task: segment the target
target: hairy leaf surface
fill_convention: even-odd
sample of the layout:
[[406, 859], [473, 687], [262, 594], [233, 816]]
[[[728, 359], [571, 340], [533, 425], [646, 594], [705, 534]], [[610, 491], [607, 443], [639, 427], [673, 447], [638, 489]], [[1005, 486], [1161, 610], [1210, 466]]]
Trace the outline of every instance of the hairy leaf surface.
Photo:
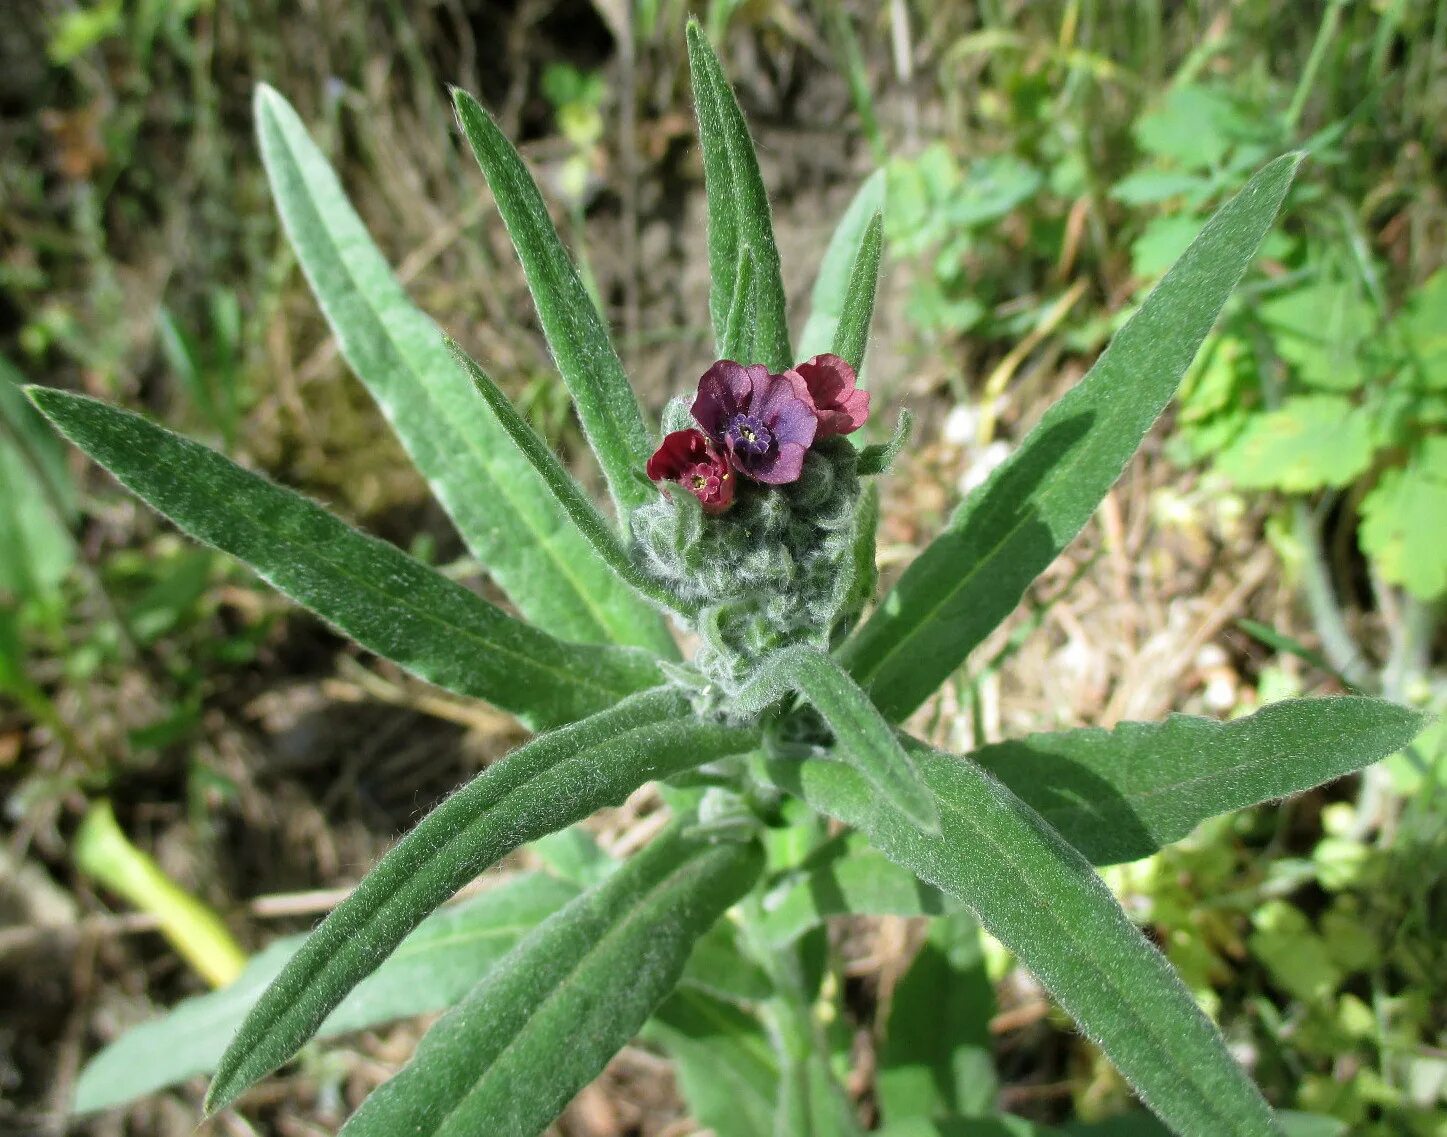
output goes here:
[[757, 843], [714, 843], [685, 837], [678, 822], [647, 848], [535, 930], [423, 1039], [409, 1065], [370, 1097], [343, 1128], [347, 1137], [390, 1137], [403, 1132], [424, 1137], [533, 1137], [544, 1130], [575, 1094], [601, 1071], [611, 1057], [635, 1034], [678, 981], [694, 942], [751, 886], [763, 864]]
[[[886, 173], [879, 169], [862, 183], [836, 226], [820, 264], [811, 295], [809, 315], [800, 337], [799, 358], [803, 360], [828, 351], [843, 357], [859, 372], [862, 365], [864, 340], [859, 340], [858, 358], [839, 349], [858, 338], [859, 330], [841, 331], [841, 319], [852, 306], [855, 326], [863, 315], [863, 335], [867, 338], [882, 245], [882, 213], [885, 205]], [[867, 287], [868, 307], [863, 307]]]
[[1219, 211], [1119, 333], [1085, 378], [1050, 408], [1012, 456], [959, 509], [946, 529], [910, 566], [863, 627], [843, 648], [842, 659], [889, 719], [899, 722], [917, 707], [1015, 607], [1029, 585], [1080, 531], [1172, 396], [1182, 376], [1272, 224], [1300, 160], [1294, 153], [1269, 163]]
[[925, 831], [938, 832], [938, 820], [933, 798], [894, 731], [873, 706], [865, 693], [830, 656], [809, 647], [784, 648], [767, 658], [758, 675], [740, 697], [741, 705], [764, 704], [789, 691], [798, 691], [821, 715], [836, 738], [838, 757], [856, 767], [872, 785]]
[[1280, 1134], [1268, 1107], [1170, 965], [1132, 923], [1086, 861], [1025, 803], [967, 758], [941, 754], [920, 766], [938, 801], [943, 832], [929, 837], [852, 770], [831, 761], [775, 762], [769, 768], [774, 780], [818, 809], [863, 831], [884, 854], [975, 910], [984, 926], [1022, 961], [1103, 1050], [1151, 1108], [1180, 1132], [1246, 1137]]
[[708, 209], [708, 243], [711, 284], [709, 305], [716, 343], [721, 353], [726, 343], [728, 318], [740, 257], [745, 249], [751, 254], [756, 302], [755, 356], [773, 372], [781, 372], [792, 365], [785, 296], [769, 206], [752, 139], [732, 89], [707, 38], [697, 21], [689, 20], [686, 38], [704, 169]]
[[657, 615], [604, 565], [568, 522], [567, 515], [546, 492], [535, 469], [508, 443], [506, 434], [448, 352], [438, 326], [411, 302], [354, 210], [333, 170], [286, 99], [264, 84], [256, 90], [255, 111], [263, 158], [275, 201], [294, 250], [346, 360], [370, 392], [472, 552], [529, 620], [563, 638], [586, 642], [617, 642], [668, 651], [670, 641]]
[[42, 388], [29, 388], [30, 397], [60, 431], [141, 498], [195, 538], [236, 556], [281, 592], [319, 615], [364, 647], [445, 688], [494, 703], [537, 728], [578, 720], [662, 679], [652, 658], [636, 649], [566, 643], [509, 616], [480, 597], [386, 543], [359, 532], [304, 497], [243, 469], [218, 453], [131, 413], [83, 396]]
[[[1366, 698], [1338, 697], [1284, 701], [1229, 723], [1177, 714], [1160, 723], [1124, 723], [1111, 730], [1091, 729], [1032, 735], [981, 748], [970, 756], [1039, 812], [1068, 842], [1098, 866], [1140, 859], [1183, 837], [1207, 817], [1301, 792], [1374, 763], [1408, 744], [1423, 726], [1422, 715], [1387, 702]], [[925, 763], [948, 771], [949, 766], [915, 755]]]
[[476, 99], [462, 90], [454, 90], [455, 106], [461, 128], [488, 183], [522, 265], [546, 339], [576, 407], [584, 432], [601, 466], [620, 517], [651, 499], [653, 493], [634, 476], [644, 469], [651, 452], [640, 409], [603, 322], [551, 220], [541, 194], [517, 151]]
[[358, 982], [373, 971], [423, 918], [473, 877], [521, 844], [570, 825], [602, 807], [619, 803], [639, 785], [748, 748], [756, 737], [752, 732], [706, 723], [692, 717], [686, 698], [674, 691], [660, 690], [636, 695], [608, 711], [537, 738], [495, 764], [441, 804], [389, 851], [348, 898], [320, 925], [254, 1007], [222, 1061], [206, 1100], [209, 1112], [224, 1107], [245, 1088], [290, 1058]]

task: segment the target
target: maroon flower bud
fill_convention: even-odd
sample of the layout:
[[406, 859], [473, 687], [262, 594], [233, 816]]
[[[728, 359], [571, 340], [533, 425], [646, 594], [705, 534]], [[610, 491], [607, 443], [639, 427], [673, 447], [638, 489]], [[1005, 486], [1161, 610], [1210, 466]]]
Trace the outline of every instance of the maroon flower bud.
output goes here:
[[856, 388], [857, 377], [854, 369], [842, 358], [826, 352], [798, 365], [795, 369], [804, 381], [814, 404], [818, 420], [818, 438], [852, 433], [865, 423], [869, 413], [870, 393]]
[[660, 446], [647, 463], [646, 473], [653, 481], [668, 480], [682, 485], [698, 498], [707, 514], [719, 514], [726, 510], [733, 501], [735, 478], [729, 465], [703, 434], [696, 430], [688, 429], [670, 433], [664, 437]]
[[701, 378], [691, 413], [717, 448], [726, 454], [734, 469], [759, 482], [783, 485], [797, 480], [802, 472], [804, 456], [819, 430], [813, 403], [803, 379], [793, 370], [774, 376], [763, 365], [744, 366], [731, 360], [717, 361]]

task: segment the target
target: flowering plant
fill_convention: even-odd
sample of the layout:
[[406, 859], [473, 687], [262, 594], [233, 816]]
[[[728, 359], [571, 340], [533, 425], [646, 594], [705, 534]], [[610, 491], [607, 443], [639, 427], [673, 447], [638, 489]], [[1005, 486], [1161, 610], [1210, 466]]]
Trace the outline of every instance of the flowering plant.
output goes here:
[[[656, 449], [601, 320], [521, 159], [477, 101], [457, 91], [456, 111], [520, 256], [544, 331], [606, 480], [615, 516], [604, 516], [486, 374], [405, 298], [291, 107], [265, 87], [256, 102], [263, 157], [288, 234], [342, 348], [516, 615], [210, 450], [119, 409], [74, 394], [32, 388], [33, 401], [80, 447], [193, 536], [228, 551], [370, 650], [451, 691], [492, 702], [540, 733], [425, 816], [305, 940], [257, 958], [238, 987], [151, 1027], [149, 1064], [125, 1037], [86, 1070], [77, 1105], [93, 1109], [198, 1069], [214, 1069], [207, 1109], [224, 1110], [316, 1036], [452, 1004], [405, 1067], [355, 1110], [346, 1135], [536, 1134], [639, 1031], [674, 1057], [694, 1111], [723, 1137], [858, 1132], [826, 1018], [820, 924], [840, 911], [946, 914], [961, 936], [982, 925], [1030, 969], [1174, 1132], [1242, 1137], [1281, 1133], [1279, 1120], [1161, 954], [1127, 917], [1092, 868], [1146, 856], [1208, 816], [1305, 789], [1378, 760], [1413, 736], [1417, 715], [1358, 697], [1285, 702], [1229, 725], [1196, 718], [1033, 736], [961, 756], [940, 752], [899, 729], [1081, 529], [1161, 411], [1274, 219], [1298, 157], [1277, 158], [1223, 206], [1082, 382], [1060, 401], [876, 604], [874, 477], [884, 473], [909, 432], [905, 414], [890, 443], [855, 446], [871, 397], [858, 387], [880, 258], [881, 218], [867, 195], [830, 244], [803, 363], [795, 364], [769, 210], [746, 124], [713, 51], [695, 24], [687, 39], [709, 202], [710, 311], [718, 359], [665, 413]], [[896, 1017], [876, 1092], [890, 1126], [987, 1111], [970, 1088], [926, 1089], [964, 1039]], [[672, 819], [647, 848], [618, 865], [562, 830], [655, 781]], [[436, 912], [461, 887], [528, 841], [551, 871], [512, 893]], [[394, 951], [444, 952], [441, 920], [471, 921], [511, 944], [420, 970]], [[175, 1038], [241, 1020], [220, 1057]]]

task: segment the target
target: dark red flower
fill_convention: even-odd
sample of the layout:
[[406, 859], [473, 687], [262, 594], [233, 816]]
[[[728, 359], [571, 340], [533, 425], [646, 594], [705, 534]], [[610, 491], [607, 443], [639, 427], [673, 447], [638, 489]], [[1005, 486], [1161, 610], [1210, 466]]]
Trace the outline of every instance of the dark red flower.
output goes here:
[[647, 463], [646, 473], [653, 481], [668, 480], [682, 485], [696, 496], [708, 514], [718, 514], [726, 510], [733, 501], [735, 477], [728, 463], [701, 432], [693, 428], [669, 433]]
[[798, 479], [802, 471], [803, 461], [819, 427], [811, 397], [803, 379], [793, 370], [774, 376], [763, 365], [744, 365], [723, 359], [715, 363], [700, 379], [697, 396], [691, 408], [694, 418], [737, 471], [765, 484], [786, 484]]
[[850, 364], [836, 355], [826, 353], [818, 355], [796, 367], [811, 396], [818, 419], [818, 438], [852, 433], [865, 423], [869, 412], [870, 393], [856, 388], [857, 376]]

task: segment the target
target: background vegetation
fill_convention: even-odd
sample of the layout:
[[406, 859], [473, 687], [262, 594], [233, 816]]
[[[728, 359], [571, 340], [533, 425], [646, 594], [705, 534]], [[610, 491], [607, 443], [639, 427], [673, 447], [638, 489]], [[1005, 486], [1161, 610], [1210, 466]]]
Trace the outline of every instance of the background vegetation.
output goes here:
[[[235, 971], [239, 953], [311, 924], [407, 823], [456, 782], [517, 741], [504, 720], [425, 688], [348, 647], [217, 556], [187, 544], [49, 436], [11, 386], [23, 378], [103, 395], [197, 435], [465, 578], [475, 572], [338, 355], [280, 236], [252, 135], [251, 90], [262, 79], [286, 93], [327, 146], [365, 220], [422, 305], [479, 354], [561, 452], [581, 449], [500, 227], [452, 127], [446, 82], [478, 92], [544, 176], [645, 399], [656, 409], [708, 364], [700, 162], [691, 140], [680, 2], [537, 0], [500, 4], [242, 0], [46, 1], [0, 31], [0, 746], [7, 833], [0, 855], [0, 1131], [191, 1133], [196, 1088], [88, 1122], [61, 1120], [81, 1061], [125, 1027]], [[1311, 153], [1272, 242], [1189, 378], [1185, 395], [1067, 558], [915, 725], [959, 746], [1019, 731], [1156, 717], [1173, 708], [1235, 716], [1281, 695], [1358, 688], [1441, 707], [1442, 599], [1447, 590], [1447, 4], [1423, 0], [1364, 3], [861, 3], [718, 0], [701, 8], [758, 134], [792, 296], [806, 297], [833, 220], [871, 169], [887, 167], [889, 264], [868, 371], [878, 399], [917, 410], [923, 435], [887, 485], [886, 575], [936, 530], [952, 485], [973, 486], [1093, 356], [1211, 210], [1270, 155], [1300, 145]], [[1362, 778], [1206, 825], [1184, 844], [1109, 874], [1278, 1105], [1334, 1115], [1350, 1133], [1447, 1133], [1447, 1002], [1440, 946], [1447, 937], [1446, 736], [1440, 726]], [[1129, 1105], [1129, 1092], [1015, 967], [986, 944], [990, 990], [959, 995], [991, 1067], [961, 1082], [1036, 1120], [1103, 1119]], [[841, 969], [827, 992], [862, 1117], [900, 1092], [867, 1076], [888, 1015], [911, 1013], [928, 967], [963, 970], [947, 918], [835, 921]], [[343, 1037], [208, 1130], [323, 1133], [411, 1050], [415, 1026]], [[691, 1133], [670, 1069], [644, 1043], [625, 1052], [561, 1123], [570, 1134]], [[655, 800], [640, 796], [598, 828], [604, 850], [635, 849], [656, 829]]]

